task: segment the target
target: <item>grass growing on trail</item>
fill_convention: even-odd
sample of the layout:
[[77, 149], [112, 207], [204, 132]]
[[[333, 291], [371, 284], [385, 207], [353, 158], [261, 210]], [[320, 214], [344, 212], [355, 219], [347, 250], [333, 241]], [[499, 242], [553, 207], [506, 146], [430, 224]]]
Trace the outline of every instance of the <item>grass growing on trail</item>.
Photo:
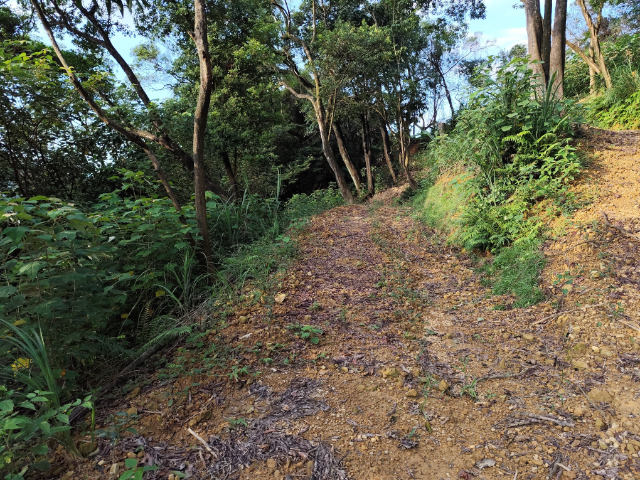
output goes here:
[[544, 256], [539, 249], [540, 241], [529, 241], [517, 243], [503, 249], [490, 261], [481, 266], [479, 270], [484, 276], [483, 283], [488, 286], [492, 286], [494, 295], [514, 294], [517, 298], [514, 307], [527, 307], [535, 304], [543, 300], [544, 296], [538, 284], [540, 275], [546, 263]]

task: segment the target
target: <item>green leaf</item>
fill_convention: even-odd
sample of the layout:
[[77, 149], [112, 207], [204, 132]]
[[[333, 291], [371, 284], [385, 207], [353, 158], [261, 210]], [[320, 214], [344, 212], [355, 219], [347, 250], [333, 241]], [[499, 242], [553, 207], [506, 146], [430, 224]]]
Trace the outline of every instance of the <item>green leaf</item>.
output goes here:
[[17, 227], [8, 227], [4, 229], [2, 233], [13, 241], [13, 242], [18, 243], [23, 237], [30, 229], [30, 228], [22, 226]]
[[132, 468], [136, 467], [138, 463], [137, 459], [133, 458], [128, 458], [126, 459], [125, 460], [125, 466], [128, 468]]
[[51, 469], [51, 464], [47, 461], [43, 460], [30, 465], [34, 468], [41, 471], [47, 471]]
[[508, 131], [512, 129], [512, 126], [509, 125], [501, 127], [502, 131]]
[[119, 478], [119, 480], [126, 480], [130, 479], [133, 475], [135, 471], [133, 470], [127, 470], [129, 471], [125, 471]]
[[67, 424], [69, 424], [69, 416], [65, 414], [60, 413], [56, 415], [56, 418], [61, 422]]
[[0, 410], [4, 412], [9, 412], [13, 411], [14, 405], [13, 401], [11, 400], [5, 400], [0, 402]]
[[40, 444], [35, 446], [30, 450], [36, 455], [45, 455], [48, 453], [49, 449], [47, 445], [45, 444]]
[[11, 285], [6, 285], [8, 286], [4, 286], [0, 287], [0, 298], [7, 298], [9, 297], [18, 291], [15, 287]]

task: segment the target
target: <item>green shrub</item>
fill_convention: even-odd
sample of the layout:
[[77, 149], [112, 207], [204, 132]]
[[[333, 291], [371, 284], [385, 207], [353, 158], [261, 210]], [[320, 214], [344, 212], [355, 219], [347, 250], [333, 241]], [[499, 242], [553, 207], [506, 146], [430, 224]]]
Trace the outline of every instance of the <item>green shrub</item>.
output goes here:
[[[429, 162], [440, 171], [455, 165], [467, 168], [474, 175], [469, 184], [471, 192], [462, 213], [459, 242], [469, 249], [494, 249], [503, 247], [519, 239], [535, 239], [540, 233], [543, 225], [532, 213], [532, 207], [541, 200], [561, 198], [565, 193], [569, 183], [581, 169], [580, 157], [571, 145], [572, 124], [577, 118], [573, 100], [556, 100], [552, 85], [542, 93], [525, 59], [516, 59], [493, 73], [489, 67], [481, 71], [477, 83], [483, 86], [471, 94], [467, 106], [459, 113], [456, 126], [451, 134], [436, 138], [430, 145], [427, 155], [433, 159]], [[447, 209], [446, 199], [439, 208]]]
[[543, 292], [538, 285], [540, 276], [545, 264], [545, 259], [540, 249], [540, 242], [535, 240], [518, 242], [500, 250], [493, 260], [480, 268], [480, 272], [484, 274], [483, 282], [493, 287], [493, 293], [497, 295], [514, 294], [517, 298], [514, 307], [525, 307], [536, 304], [544, 298]]

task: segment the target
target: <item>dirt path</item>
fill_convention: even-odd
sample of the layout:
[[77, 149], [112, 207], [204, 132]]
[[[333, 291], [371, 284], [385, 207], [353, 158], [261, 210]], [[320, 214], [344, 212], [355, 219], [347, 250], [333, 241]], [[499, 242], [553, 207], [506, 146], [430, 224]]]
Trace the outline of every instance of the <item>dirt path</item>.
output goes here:
[[[605, 226], [595, 227], [588, 215], [574, 217], [561, 226], [565, 231], [545, 246], [550, 258], [544, 285], [550, 301], [528, 309], [498, 310], [493, 307], [510, 303], [508, 298], [491, 297], [489, 289], [482, 286], [469, 258], [445, 246], [401, 208], [374, 204], [341, 207], [314, 218], [300, 239], [300, 259], [281, 280], [274, 304], [249, 302], [236, 308], [223, 333], [238, 380], [212, 376], [223, 368], [154, 383], [135, 393], [122, 408], [135, 408], [137, 435], [122, 442], [117, 450], [103, 449], [98, 457], [106, 467], [127, 452], [142, 451], [142, 461], [161, 465], [156, 478], [166, 478], [175, 469], [199, 478], [279, 479], [447, 479], [640, 478], [640, 418], [638, 345], [629, 339], [640, 334], [627, 326], [637, 323], [638, 243]], [[621, 158], [600, 159], [601, 181], [610, 183], [613, 177], [601, 173]], [[622, 153], [625, 162], [640, 168], [636, 150]], [[620, 227], [634, 233], [635, 218], [629, 213]], [[619, 198], [600, 194], [591, 210]], [[241, 373], [244, 365], [263, 373], [249, 380]], [[206, 448], [187, 428], [208, 442]], [[584, 250], [572, 246], [588, 239]], [[635, 184], [636, 205], [638, 178], [626, 179]], [[303, 330], [305, 324], [323, 330]]]

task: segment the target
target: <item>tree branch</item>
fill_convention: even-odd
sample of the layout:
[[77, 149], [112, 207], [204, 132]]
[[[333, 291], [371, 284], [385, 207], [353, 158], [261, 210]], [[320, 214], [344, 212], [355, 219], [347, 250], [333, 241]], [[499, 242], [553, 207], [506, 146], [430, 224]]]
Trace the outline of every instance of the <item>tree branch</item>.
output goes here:
[[579, 46], [570, 41], [571, 40], [566, 39], [565, 41], [567, 46], [568, 46], [576, 53], [577, 53], [584, 62], [597, 73], [600, 74], [601, 72], [599, 66], [582, 51]]

